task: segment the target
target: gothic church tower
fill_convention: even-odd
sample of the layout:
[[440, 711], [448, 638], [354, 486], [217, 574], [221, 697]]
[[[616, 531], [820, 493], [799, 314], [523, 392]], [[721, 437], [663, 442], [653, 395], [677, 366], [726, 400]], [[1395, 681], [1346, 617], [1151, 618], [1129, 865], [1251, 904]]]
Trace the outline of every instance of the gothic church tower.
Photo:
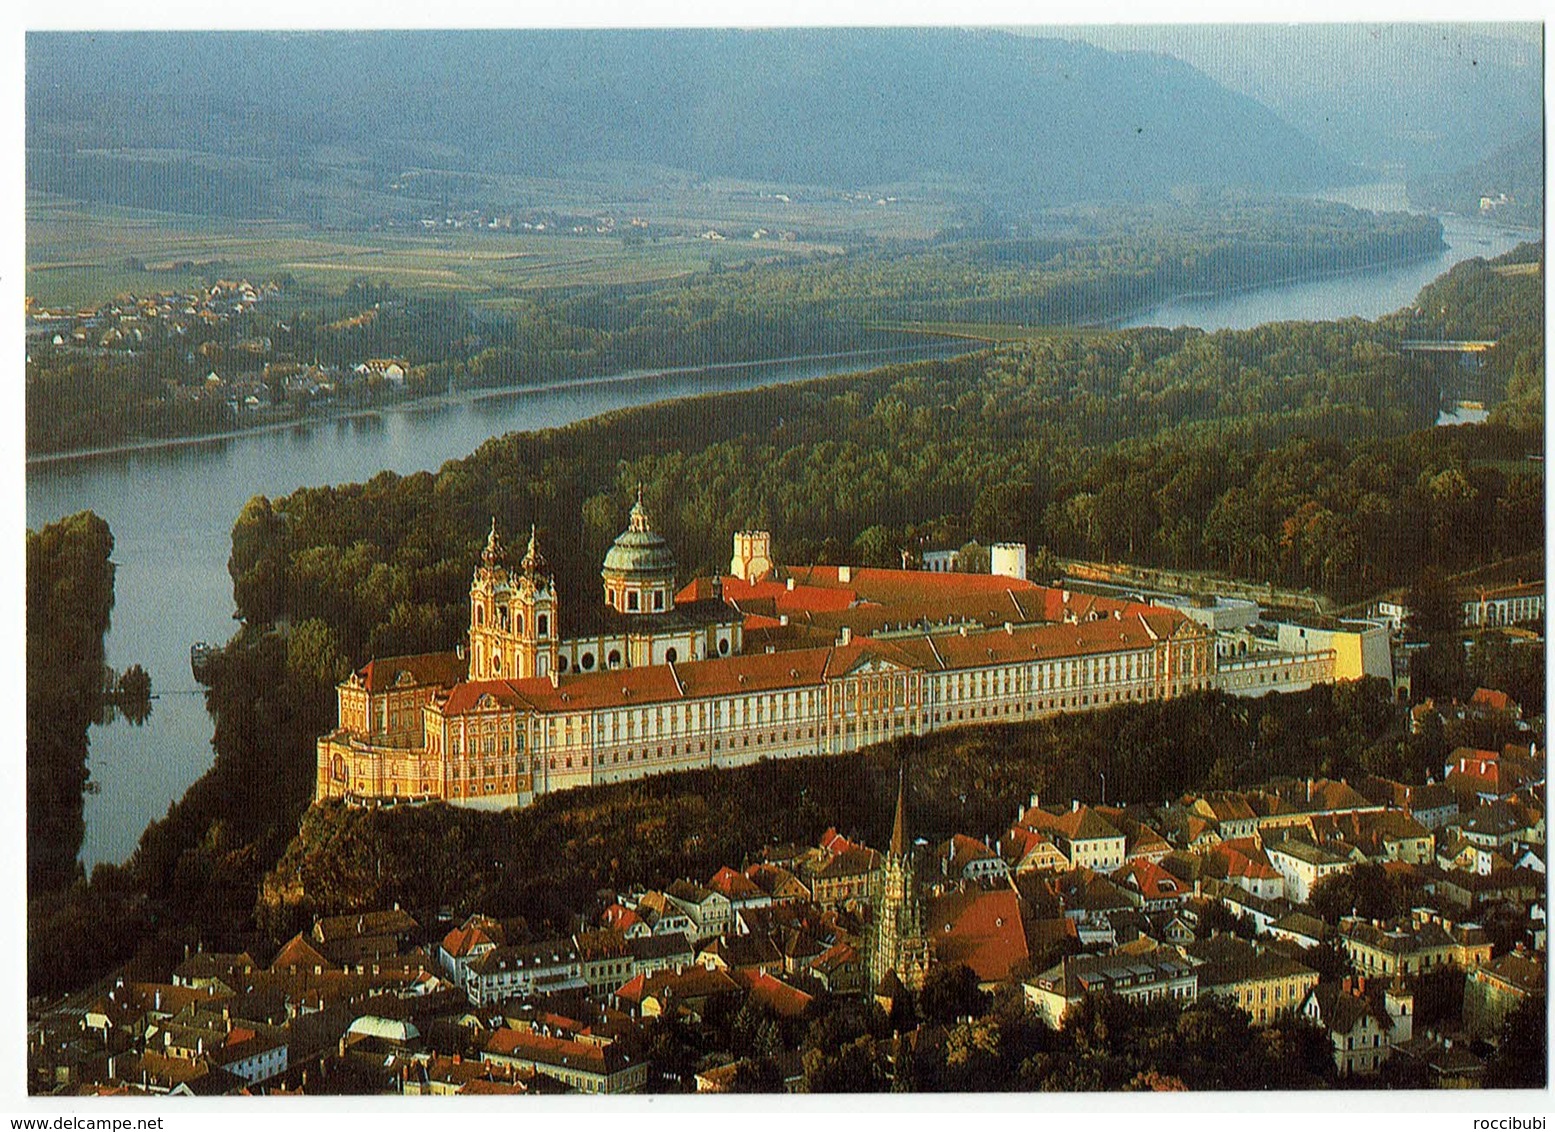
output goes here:
[[908, 990], [922, 989], [929, 965], [929, 943], [923, 932], [923, 907], [911, 855], [911, 843], [907, 831], [905, 777], [905, 764], [901, 772], [892, 837], [884, 868], [881, 896], [875, 909], [869, 963], [870, 985], [878, 987], [888, 971], [894, 971], [899, 982]]

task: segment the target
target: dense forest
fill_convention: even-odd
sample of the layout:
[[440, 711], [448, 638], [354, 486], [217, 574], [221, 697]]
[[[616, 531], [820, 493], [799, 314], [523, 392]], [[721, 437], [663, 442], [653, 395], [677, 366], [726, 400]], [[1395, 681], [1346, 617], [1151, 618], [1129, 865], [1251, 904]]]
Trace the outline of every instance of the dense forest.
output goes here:
[[[26, 411], [28, 452], [35, 454], [141, 438], [214, 432], [240, 424], [219, 400], [188, 399], [213, 368], [229, 379], [318, 362], [344, 371], [368, 357], [403, 357], [410, 366], [409, 394], [556, 382], [639, 369], [756, 360], [903, 343], [903, 322], [1073, 326], [1101, 322], [1174, 295], [1223, 290], [1429, 254], [1441, 247], [1441, 226], [1433, 218], [1372, 214], [1321, 202], [1259, 202], [1227, 197], [1188, 206], [1152, 206], [1045, 215], [1036, 221], [978, 209], [943, 240], [863, 244], [817, 261], [785, 256], [654, 284], [554, 288], [504, 300], [499, 311], [459, 297], [404, 293], [378, 280], [356, 279], [340, 294], [306, 293], [287, 278], [285, 296], [213, 325], [191, 328], [148, 319], [122, 347], [92, 351], [35, 343], [28, 354]], [[300, 414], [309, 411], [306, 397], [289, 406], [279, 378], [267, 378], [269, 407]], [[365, 391], [329, 402], [332, 409], [372, 404], [387, 393]], [[263, 358], [240, 347], [259, 340], [269, 343]]]
[[113, 539], [106, 522], [92, 512], [82, 512], [26, 534], [26, 733], [27, 885], [30, 898], [69, 885], [81, 872], [77, 859], [84, 835], [83, 796], [88, 784], [88, 730], [103, 708], [105, 667], [103, 643], [114, 601]]
[[[317, 619], [347, 660], [447, 646], [463, 629], [468, 570], [491, 516], [509, 533], [536, 522], [558, 578], [567, 632], [590, 627], [599, 560], [621, 526], [633, 486], [642, 481], [649, 510], [688, 574], [714, 572], [727, 557], [729, 532], [751, 526], [771, 529], [781, 560], [896, 565], [900, 550], [932, 542], [1013, 539], [1063, 555], [1221, 572], [1255, 581], [1318, 589], [1347, 601], [1412, 581], [1425, 566], [1455, 572], [1543, 545], [1542, 477], [1524, 457], [1542, 444], [1531, 406], [1521, 424], [1432, 430], [1437, 395], [1432, 374], [1396, 351], [1397, 327], [1350, 320], [1216, 333], [1154, 330], [1051, 336], [947, 361], [887, 368], [868, 376], [676, 402], [604, 417], [559, 430], [502, 437], [434, 474], [381, 475], [362, 485], [300, 490], [282, 501], [252, 500], [235, 527], [232, 566], [238, 610], [250, 625]], [[1508, 294], [1538, 289], [1539, 278], [1477, 269], [1475, 286]], [[1507, 325], [1505, 334], [1543, 344], [1537, 321]], [[1520, 347], [1509, 383], [1530, 355]]]

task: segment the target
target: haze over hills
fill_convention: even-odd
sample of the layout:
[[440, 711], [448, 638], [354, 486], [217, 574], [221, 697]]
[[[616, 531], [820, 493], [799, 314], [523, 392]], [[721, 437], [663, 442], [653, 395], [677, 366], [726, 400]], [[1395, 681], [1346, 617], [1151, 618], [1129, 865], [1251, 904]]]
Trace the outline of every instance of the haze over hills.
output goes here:
[[[1178, 59], [994, 31], [836, 29], [741, 31], [30, 34], [27, 39], [28, 187], [143, 207], [160, 191], [179, 208], [245, 215], [285, 215], [341, 169], [390, 181], [406, 168], [554, 175], [591, 162], [646, 164], [741, 180], [864, 188], [931, 180], [964, 195], [991, 196], [1037, 206], [1081, 201], [1154, 198], [1188, 186], [1289, 193], [1354, 180], [1358, 170], [1251, 98], [1232, 92]], [[201, 154], [157, 164], [148, 189], [145, 150]]]
[[1536, 23], [1267, 24], [1211, 24], [1080, 26], [1037, 29], [1036, 34], [1052, 35], [1122, 51], [1161, 53], [1186, 61], [1213, 79], [1264, 104], [1312, 138], [1351, 161], [1381, 173], [1396, 165], [1412, 180], [1435, 178], [1486, 158], [1499, 148], [1542, 132], [1543, 94], [1542, 28]]

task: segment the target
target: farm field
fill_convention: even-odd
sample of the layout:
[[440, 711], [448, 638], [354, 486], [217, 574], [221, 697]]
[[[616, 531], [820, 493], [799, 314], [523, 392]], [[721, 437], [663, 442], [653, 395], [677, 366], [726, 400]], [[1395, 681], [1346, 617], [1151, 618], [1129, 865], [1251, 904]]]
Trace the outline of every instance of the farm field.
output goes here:
[[[454, 227], [431, 202], [417, 201], [412, 211], [422, 219], [370, 230], [273, 220], [212, 218], [87, 203], [48, 193], [29, 192], [26, 207], [26, 293], [45, 307], [87, 306], [126, 292], [178, 290], [217, 275], [263, 279], [290, 274], [303, 290], [341, 292], [353, 278], [365, 276], [409, 293], [459, 293], [484, 306], [503, 307], [540, 288], [649, 283], [753, 261], [835, 254], [862, 240], [926, 240], [947, 221], [949, 209], [924, 197], [870, 198], [868, 194], [782, 192], [779, 188], [729, 181], [640, 184], [603, 174], [566, 186], [535, 178], [494, 178], [488, 189], [515, 217], [513, 229]], [[615, 232], [531, 232], [517, 227], [517, 218], [539, 212], [612, 220]], [[383, 195], [355, 194], [359, 205]], [[648, 228], [632, 229], [632, 218], [646, 219]], [[404, 175], [407, 188], [420, 179]]]
[[706, 240], [676, 236], [632, 246], [606, 235], [575, 236], [462, 230], [430, 233], [317, 233], [297, 224], [160, 216], [53, 201], [28, 204], [26, 292], [44, 306], [86, 306], [118, 293], [177, 290], [214, 275], [266, 279], [291, 274], [302, 288], [340, 293], [354, 277], [367, 276], [406, 292], [461, 292], [479, 301], [545, 287], [652, 282], [706, 270], [715, 259], [726, 266], [781, 254], [808, 256], [838, 249], [824, 245], [741, 239]]

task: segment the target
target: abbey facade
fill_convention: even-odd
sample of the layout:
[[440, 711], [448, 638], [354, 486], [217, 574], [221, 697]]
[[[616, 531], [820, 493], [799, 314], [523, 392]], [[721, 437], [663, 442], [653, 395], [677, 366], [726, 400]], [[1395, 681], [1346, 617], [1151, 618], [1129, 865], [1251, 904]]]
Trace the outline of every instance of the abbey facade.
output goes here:
[[[532, 533], [522, 559], [512, 565], [494, 526], [471, 580], [468, 641], [450, 652], [374, 659], [338, 686], [339, 727], [318, 741], [316, 797], [372, 804], [430, 800], [490, 809], [521, 806], [550, 791], [683, 769], [737, 766], [768, 758], [842, 753], [897, 736], [1168, 697], [1217, 685], [1215, 634], [1178, 610], [1043, 587], [1017, 576], [775, 564], [766, 532], [738, 532], [729, 576], [695, 579], [677, 590], [675, 558], [639, 499], [601, 568], [606, 628], [586, 637], [564, 637], [562, 603]], [[1287, 675], [1332, 679], [1332, 655], [1290, 657]]]

